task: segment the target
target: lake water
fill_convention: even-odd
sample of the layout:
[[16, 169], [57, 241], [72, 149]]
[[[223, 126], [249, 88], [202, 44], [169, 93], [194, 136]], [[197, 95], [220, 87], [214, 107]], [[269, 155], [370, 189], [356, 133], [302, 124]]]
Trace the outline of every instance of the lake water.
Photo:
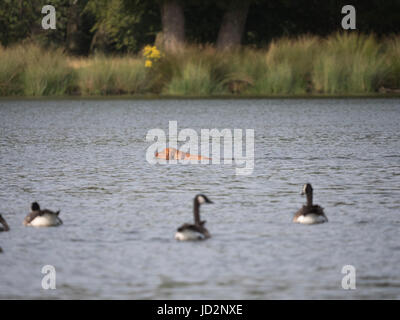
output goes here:
[[[359, 99], [327, 100], [276, 99], [268, 100], [112, 100], [0, 101], [0, 211], [9, 223], [12, 231], [0, 233], [0, 298], [121, 299], [382, 299], [400, 299], [400, 99]], [[191, 128], [200, 133], [200, 129], [255, 129], [255, 168], [251, 175], [235, 175], [235, 165], [150, 165], [144, 155], [151, 144], [145, 138], [149, 130], [155, 128], [167, 130], [170, 119], [178, 121], [178, 129]], [[192, 203], [196, 193], [205, 193], [215, 204], [202, 206], [201, 213], [213, 238], [203, 242], [177, 242], [174, 238], [175, 229], [185, 222], [193, 222]], [[305, 182], [312, 182], [314, 189], [314, 201], [324, 207], [330, 223], [309, 226], [292, 224], [292, 216], [306, 200], [299, 193]], [[21, 222], [29, 211], [30, 202], [37, 200], [45, 208], [60, 210], [64, 224], [57, 228], [25, 228]], [[56, 268], [56, 290], [42, 290], [42, 268], [47, 264]], [[356, 290], [342, 289], [342, 267], [350, 264], [356, 269]]]

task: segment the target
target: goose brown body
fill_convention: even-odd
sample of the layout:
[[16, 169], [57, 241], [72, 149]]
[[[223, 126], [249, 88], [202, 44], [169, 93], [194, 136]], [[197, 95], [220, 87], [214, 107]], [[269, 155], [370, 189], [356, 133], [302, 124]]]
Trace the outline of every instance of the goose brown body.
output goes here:
[[60, 211], [55, 212], [50, 210], [46, 209], [41, 210], [39, 205], [37, 202], [33, 202], [31, 206], [31, 211], [25, 218], [23, 222], [24, 225], [27, 226], [44, 227], [55, 226], [61, 225], [63, 223], [59, 216]]

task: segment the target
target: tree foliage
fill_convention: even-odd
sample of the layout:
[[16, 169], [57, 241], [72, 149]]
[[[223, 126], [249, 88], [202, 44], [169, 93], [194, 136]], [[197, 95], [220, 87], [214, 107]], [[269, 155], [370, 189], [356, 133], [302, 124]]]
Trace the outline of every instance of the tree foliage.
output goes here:
[[85, 10], [94, 16], [96, 21], [91, 29], [94, 36], [91, 45], [92, 49], [99, 49], [102, 51], [137, 52], [143, 45], [154, 41], [156, 34], [160, 29], [160, 19], [157, 1], [121, 0], [89, 0]]
[[[1, 0], [0, 5], [0, 42], [4, 47], [28, 39], [32, 39], [46, 45], [60, 46], [79, 54], [83, 54], [95, 51], [112, 52], [137, 52], [147, 44], [154, 42], [158, 34], [162, 29], [160, 7], [165, 0], [40, 0]], [[341, 29], [341, 8], [349, 2], [342, 0], [327, 0], [322, 2], [317, 0], [246, 0], [250, 4], [242, 42], [256, 46], [266, 46], [272, 39], [282, 36], [294, 36], [305, 34], [326, 35]], [[179, 0], [183, 7], [185, 20], [185, 40], [191, 43], [216, 43], [224, 14], [232, 5], [232, 0]], [[381, 35], [400, 32], [398, 13], [400, 9], [400, 0], [355, 0], [351, 2], [357, 9], [357, 28], [359, 32]], [[57, 30], [41, 30], [41, 7], [46, 4], [52, 4], [57, 10]], [[74, 41], [74, 46], [70, 45], [69, 41]]]

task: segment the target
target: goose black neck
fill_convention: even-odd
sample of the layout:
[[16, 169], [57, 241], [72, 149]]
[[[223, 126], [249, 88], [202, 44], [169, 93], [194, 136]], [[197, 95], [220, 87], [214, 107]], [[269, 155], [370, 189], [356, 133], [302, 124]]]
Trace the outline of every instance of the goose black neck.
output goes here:
[[313, 194], [311, 190], [310, 192], [308, 192], [306, 196], [307, 196], [307, 206], [310, 206], [310, 208], [313, 204]]
[[196, 198], [194, 201], [194, 221], [196, 225], [200, 225], [200, 205]]

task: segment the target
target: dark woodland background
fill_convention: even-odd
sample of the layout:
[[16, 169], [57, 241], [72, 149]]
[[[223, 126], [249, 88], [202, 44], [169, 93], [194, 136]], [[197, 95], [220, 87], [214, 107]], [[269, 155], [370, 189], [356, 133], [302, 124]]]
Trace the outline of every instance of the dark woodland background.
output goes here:
[[[0, 43], [5, 47], [28, 40], [37, 42], [44, 46], [64, 47], [70, 54], [85, 55], [96, 52], [111, 53], [137, 53], [145, 44], [153, 43], [161, 35], [167, 50], [176, 48], [184, 43], [215, 44], [218, 49], [240, 44], [244, 44], [256, 47], [266, 46], [273, 38], [306, 34], [325, 36], [341, 29], [342, 7], [347, 4], [355, 6], [357, 14], [357, 31], [363, 33], [373, 33], [379, 36], [400, 32], [400, 0], [357, 0], [352, 2], [331, 0], [322, 1], [312, 0], [251, 0], [247, 1], [225, 0], [186, 1], [172, 0], [149, 0], [145, 1], [129, 0], [56, 0], [52, 1], [40, 0], [1, 0], [0, 5]], [[52, 4], [57, 10], [57, 30], [42, 30], [41, 21], [44, 16], [40, 9], [47, 4]]]

